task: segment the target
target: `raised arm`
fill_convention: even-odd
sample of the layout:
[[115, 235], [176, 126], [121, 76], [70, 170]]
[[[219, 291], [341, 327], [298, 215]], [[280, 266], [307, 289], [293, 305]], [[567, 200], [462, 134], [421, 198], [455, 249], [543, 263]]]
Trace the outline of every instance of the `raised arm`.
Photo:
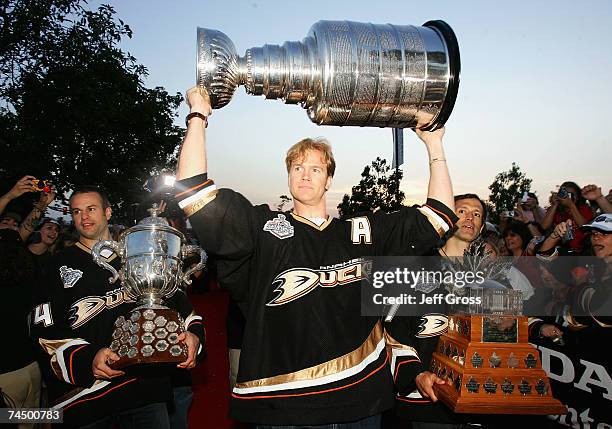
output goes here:
[[559, 206], [559, 201], [554, 192], [551, 198], [551, 204], [547, 210], [543, 220], [542, 219], [541, 225], [544, 230], [548, 230], [553, 226], [555, 213], [556, 213]]
[[19, 228], [19, 233], [23, 241], [25, 242], [34, 230], [39, 220], [44, 214], [48, 206], [55, 199], [55, 189], [50, 192], [42, 192], [37, 203], [35, 203], [31, 211], [26, 218], [21, 224]]
[[602, 193], [601, 188], [595, 185], [591, 184], [584, 187], [581, 192], [583, 197], [590, 201], [594, 201], [600, 208], [602, 213], [612, 213], [612, 205], [606, 198]]
[[33, 191], [32, 184], [35, 176], [26, 175], [17, 181], [15, 185], [5, 194], [0, 197], [0, 214], [3, 213], [8, 203], [14, 199], [19, 197], [25, 193]]
[[445, 129], [442, 128], [432, 132], [416, 130], [416, 133], [425, 144], [428, 152], [430, 168], [430, 176], [428, 188], [428, 198], [434, 199], [444, 204], [453, 211], [455, 210], [452, 186], [442, 142]]
[[183, 143], [180, 151], [177, 168], [176, 175], [177, 180], [185, 179], [191, 177], [207, 172], [207, 164], [205, 138], [205, 130], [207, 123], [207, 118], [212, 112], [208, 95], [204, 89], [199, 87], [194, 87], [187, 91], [186, 96], [187, 103], [190, 108], [190, 116], [188, 114], [187, 129]]

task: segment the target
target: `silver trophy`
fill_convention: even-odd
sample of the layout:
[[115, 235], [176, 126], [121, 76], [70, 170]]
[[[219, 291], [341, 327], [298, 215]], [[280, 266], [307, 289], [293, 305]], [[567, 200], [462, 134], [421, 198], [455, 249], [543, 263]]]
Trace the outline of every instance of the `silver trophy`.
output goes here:
[[244, 57], [239, 57], [232, 42], [223, 32], [198, 27], [197, 42], [197, 84], [209, 92], [212, 108], [221, 108], [229, 102], [237, 86], [244, 85], [248, 94], [263, 95], [269, 99], [282, 99], [288, 104], [301, 104], [306, 110], [311, 121], [320, 125], [407, 128], [418, 128], [431, 131], [443, 126], [451, 114], [458, 91], [460, 68], [460, 58], [457, 40], [450, 26], [441, 20], [427, 22], [421, 26], [361, 23], [346, 21], [319, 21], [312, 26], [307, 37], [301, 42], [288, 41], [281, 45], [268, 45], [247, 49]]
[[[114, 283], [119, 279], [128, 296], [139, 305], [128, 314], [117, 318], [110, 348], [119, 355], [121, 359], [112, 366], [119, 369], [129, 365], [144, 363], [181, 362], [187, 358], [185, 346], [178, 341], [179, 335], [185, 330], [184, 321], [178, 312], [163, 305], [165, 299], [170, 298], [182, 284], [190, 284], [190, 275], [204, 267], [207, 258], [205, 252], [197, 246], [185, 244], [185, 237], [180, 231], [171, 227], [165, 219], [158, 216], [158, 209], [155, 204], [150, 211], [151, 216], [144, 219], [137, 225], [123, 232], [118, 241], [106, 240], [98, 242], [92, 249], [92, 255], [95, 262], [112, 273], [109, 283]], [[118, 273], [102, 256], [105, 252], [109, 253], [113, 252], [122, 258], [122, 266]], [[200, 262], [183, 273], [183, 259], [194, 253], [200, 253]]]

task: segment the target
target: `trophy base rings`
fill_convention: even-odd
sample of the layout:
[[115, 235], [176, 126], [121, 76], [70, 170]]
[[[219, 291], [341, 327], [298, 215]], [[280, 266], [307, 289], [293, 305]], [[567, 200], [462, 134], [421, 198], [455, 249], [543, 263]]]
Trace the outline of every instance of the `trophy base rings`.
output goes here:
[[184, 321], [176, 311], [162, 306], [155, 308], [139, 307], [127, 315], [118, 317], [115, 322], [110, 349], [119, 355], [120, 359], [109, 366], [116, 370], [129, 366], [141, 364], [182, 363], [187, 359], [187, 346], [178, 339], [180, 334], [184, 332]]
[[528, 320], [527, 316], [509, 315], [467, 314], [450, 314], [448, 331], [440, 337], [437, 348], [433, 355], [431, 363], [431, 371], [449, 383], [433, 386], [439, 399], [456, 413], [487, 414], [525, 414], [540, 415], [565, 414], [568, 410], [562, 403], [553, 397], [548, 377], [541, 365], [537, 349], [528, 342]]

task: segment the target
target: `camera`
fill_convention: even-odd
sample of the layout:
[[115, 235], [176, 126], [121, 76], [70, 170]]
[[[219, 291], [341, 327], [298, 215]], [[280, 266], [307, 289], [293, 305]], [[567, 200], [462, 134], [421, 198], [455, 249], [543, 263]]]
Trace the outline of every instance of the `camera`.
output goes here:
[[557, 195], [557, 197], [561, 199], [572, 198], [572, 193], [567, 191], [568, 190], [564, 187], [561, 187], [558, 192]]
[[161, 173], [163, 174], [153, 175], [147, 179], [143, 187], [144, 190], [153, 194], [160, 194], [166, 196], [174, 196], [174, 188], [175, 176], [167, 173]]
[[51, 184], [49, 180], [35, 179], [33, 179], [33, 182], [32, 186], [34, 191], [49, 193], [51, 192]]
[[507, 211], [502, 211], [501, 216], [502, 217], [509, 218], [513, 218], [515, 216], [515, 212], [512, 210], [505, 210]]
[[574, 235], [573, 228], [570, 226], [569, 225], [565, 233], [562, 238], [562, 240], [565, 244], [566, 243], [574, 239]]

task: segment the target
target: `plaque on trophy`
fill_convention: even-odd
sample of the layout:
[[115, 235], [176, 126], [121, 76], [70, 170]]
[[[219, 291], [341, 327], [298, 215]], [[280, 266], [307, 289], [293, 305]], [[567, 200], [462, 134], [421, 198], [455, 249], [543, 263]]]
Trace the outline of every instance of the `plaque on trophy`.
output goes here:
[[347, 21], [319, 21], [312, 26], [306, 38], [301, 41], [288, 41], [280, 45], [267, 45], [247, 49], [244, 56], [238, 56], [230, 38], [220, 31], [198, 28], [197, 41], [197, 84], [208, 91], [212, 108], [217, 109], [229, 103], [237, 87], [244, 84], [247, 94], [264, 96], [268, 99], [282, 99], [288, 104], [299, 104], [306, 109], [310, 120], [318, 125], [414, 128], [432, 131], [443, 126], [452, 112], [458, 91], [460, 68], [459, 46], [451, 27], [443, 21], [433, 20], [420, 26], [362, 23]]
[[485, 414], [566, 414], [566, 407], [552, 396], [549, 379], [542, 368], [537, 349], [528, 342], [528, 318], [522, 315], [522, 295], [520, 291], [506, 289], [468, 288], [467, 293], [477, 304], [471, 304], [449, 316], [448, 332], [441, 336], [431, 362], [431, 371], [451, 383], [433, 386], [439, 399], [457, 413]]
[[[197, 246], [185, 244], [185, 237], [180, 231], [171, 227], [165, 219], [158, 216], [157, 205], [150, 210], [151, 216], [144, 219], [137, 225], [123, 232], [118, 241], [104, 240], [97, 243], [92, 250], [94, 262], [113, 273], [108, 282], [114, 283], [119, 279], [128, 296], [137, 302], [137, 307], [127, 314], [118, 317], [115, 322], [109, 347], [121, 358], [110, 366], [116, 369], [138, 364], [163, 363], [180, 363], [187, 359], [187, 347], [179, 341], [179, 335], [185, 331], [185, 322], [177, 311], [164, 305], [164, 301], [172, 296], [183, 283], [190, 284], [189, 276], [204, 267], [206, 260], [206, 253]], [[99, 255], [105, 249], [111, 250], [121, 257], [122, 265], [118, 272]], [[183, 273], [183, 261], [189, 254], [200, 253], [200, 263]]]

